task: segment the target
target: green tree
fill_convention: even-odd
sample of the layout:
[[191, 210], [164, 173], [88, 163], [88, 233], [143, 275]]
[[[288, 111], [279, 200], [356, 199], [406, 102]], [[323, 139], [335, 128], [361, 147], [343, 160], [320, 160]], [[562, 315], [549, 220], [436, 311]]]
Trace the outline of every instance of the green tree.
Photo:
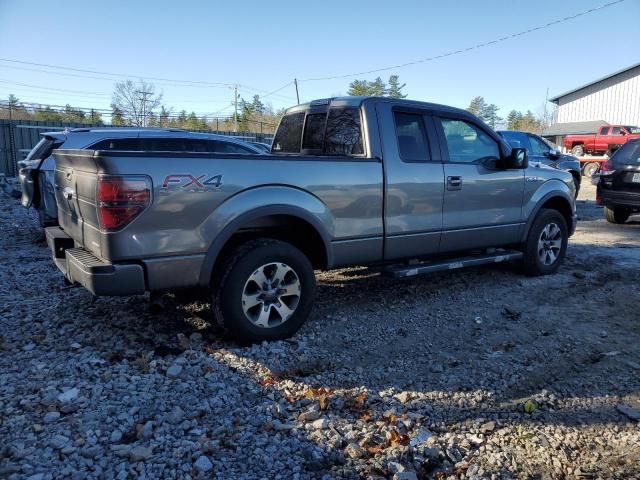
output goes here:
[[514, 109], [509, 112], [506, 119], [506, 126], [508, 130], [518, 130], [522, 119], [522, 113]]
[[94, 125], [104, 125], [104, 121], [103, 121], [101, 113], [100, 113], [93, 109], [91, 109], [88, 116], [87, 117], [87, 122]]
[[33, 119], [37, 121], [50, 122], [62, 122], [63, 120], [61, 115], [56, 111], [52, 109], [48, 106], [43, 108], [39, 107], [34, 111]]
[[398, 75], [390, 75], [388, 83], [387, 96], [391, 98], [397, 98], [399, 99], [406, 98], [407, 95], [402, 93], [402, 89], [406, 86], [406, 83], [400, 84]]
[[481, 117], [491, 128], [495, 129], [497, 125], [501, 123], [504, 120], [498, 114], [499, 108], [495, 104], [491, 104], [486, 106], [485, 110], [482, 113]]
[[261, 101], [259, 95], [254, 95], [253, 100], [251, 104], [251, 112], [254, 113], [260, 114], [264, 113], [265, 109], [264, 105]]
[[382, 97], [387, 95], [387, 87], [385, 82], [378, 76], [374, 81], [369, 84], [370, 90], [370, 95]]
[[111, 104], [111, 110], [112, 108], [111, 117], [111, 124], [115, 126], [123, 126], [127, 125], [127, 123], [124, 117], [124, 115], [122, 111], [117, 105], [113, 104]]
[[196, 114], [192, 111], [188, 116], [186, 119], [184, 128], [191, 130], [198, 130], [200, 125], [199, 120]]
[[350, 83], [349, 88], [346, 95], [353, 96], [366, 96], [370, 95], [370, 91], [369, 82], [366, 80], [355, 80]]
[[486, 111], [487, 107], [487, 104], [485, 100], [482, 96], [475, 96], [471, 101], [468, 107], [467, 106], [467, 111], [481, 118]]

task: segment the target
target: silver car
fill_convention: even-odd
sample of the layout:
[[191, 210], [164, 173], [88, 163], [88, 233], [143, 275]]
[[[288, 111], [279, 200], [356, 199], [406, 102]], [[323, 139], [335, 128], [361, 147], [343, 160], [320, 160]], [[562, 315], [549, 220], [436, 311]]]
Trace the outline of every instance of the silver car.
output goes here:
[[41, 141], [33, 148], [25, 160], [19, 162], [20, 170], [19, 178], [22, 186], [22, 204], [27, 208], [32, 207], [36, 209], [42, 226], [58, 225], [58, 214], [54, 186], [55, 163], [51, 155], [53, 151], [59, 148], [70, 149], [112, 150], [129, 151], [232, 153], [257, 154], [264, 153], [261, 148], [230, 136], [192, 132], [179, 129], [147, 128], [78, 128], [62, 131], [43, 133]]

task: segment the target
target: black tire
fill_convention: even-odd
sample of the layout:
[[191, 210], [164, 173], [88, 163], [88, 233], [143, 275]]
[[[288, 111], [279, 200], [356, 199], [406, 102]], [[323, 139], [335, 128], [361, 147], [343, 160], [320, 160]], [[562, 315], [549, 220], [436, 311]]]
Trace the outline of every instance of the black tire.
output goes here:
[[572, 147], [571, 151], [572, 155], [580, 157], [584, 155], [584, 149], [583, 145], [576, 145]]
[[613, 208], [605, 206], [604, 208], [606, 220], [610, 223], [617, 224], [621, 224], [625, 223], [628, 219], [630, 215], [630, 211], [626, 209], [618, 207], [613, 207]]
[[584, 175], [588, 178], [590, 178], [599, 170], [600, 166], [601, 165], [597, 162], [593, 162], [586, 164], [583, 170]]
[[[534, 221], [529, 231], [528, 236], [523, 249], [524, 257], [523, 263], [526, 274], [534, 276], [551, 274], [557, 271], [565, 256], [568, 238], [568, 230], [566, 221], [562, 214], [556, 210], [550, 209], [541, 209]], [[560, 231], [560, 243], [556, 258], [552, 263], [547, 264], [540, 258], [545, 252], [539, 248], [539, 243], [542, 239], [543, 230], [549, 225], [555, 225]]]
[[[315, 293], [315, 277], [311, 262], [301, 251], [292, 245], [282, 241], [270, 239], [257, 239], [243, 244], [230, 253], [212, 280], [212, 307], [214, 316], [219, 325], [232, 337], [239, 341], [252, 343], [284, 339], [293, 335], [306, 320], [312, 307]], [[262, 327], [250, 321], [243, 308], [243, 296], [248, 285], [256, 285], [248, 282], [262, 267], [269, 264], [287, 266], [292, 270], [294, 277], [299, 283], [299, 295], [294, 306], [286, 305], [294, 311], [287, 319], [273, 326]], [[282, 296], [270, 302], [280, 306]], [[274, 312], [270, 305], [265, 309], [271, 316]], [[260, 312], [262, 307], [258, 306]]]

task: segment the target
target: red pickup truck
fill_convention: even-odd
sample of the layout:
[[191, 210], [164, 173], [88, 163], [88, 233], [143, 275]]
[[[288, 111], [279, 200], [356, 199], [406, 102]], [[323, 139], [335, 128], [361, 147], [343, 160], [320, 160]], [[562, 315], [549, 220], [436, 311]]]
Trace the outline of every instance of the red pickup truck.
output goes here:
[[580, 157], [587, 153], [594, 155], [601, 155], [605, 154], [609, 156], [618, 148], [629, 140], [632, 139], [640, 138], [640, 128], [635, 126], [611, 125], [601, 127], [596, 134], [591, 134], [569, 135], [564, 138], [564, 147], [574, 155]]

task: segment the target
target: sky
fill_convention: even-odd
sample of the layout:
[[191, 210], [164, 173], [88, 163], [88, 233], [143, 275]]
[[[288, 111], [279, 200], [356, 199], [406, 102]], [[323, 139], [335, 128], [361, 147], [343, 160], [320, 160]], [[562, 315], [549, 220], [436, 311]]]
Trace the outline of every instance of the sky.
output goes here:
[[[345, 94], [353, 78], [370, 79], [398, 74], [408, 98], [465, 107], [475, 95], [499, 106], [502, 117], [512, 109], [542, 113], [547, 92], [552, 97], [640, 61], [640, 0], [629, 0], [547, 28], [451, 56], [371, 74], [317, 81], [309, 78], [341, 76], [415, 61], [482, 44], [603, 5], [614, 0], [470, 0], [381, 2], [376, 0], [252, 1], [156, 0], [152, 2], [129, 0], [91, 1], [83, 0], [0, 0], [0, 59], [0, 100], [13, 93], [26, 102], [108, 109], [116, 81], [154, 77], [168, 80], [150, 80], [163, 95], [163, 102], [177, 112], [182, 109], [208, 115], [224, 116], [232, 113], [233, 86], [238, 83], [240, 96], [247, 99], [258, 93], [276, 109], [297, 103], [293, 78], [299, 79], [300, 101]], [[13, 63], [6, 60], [54, 65], [60, 68]], [[78, 72], [70, 69], [90, 70], [103, 73]]]

